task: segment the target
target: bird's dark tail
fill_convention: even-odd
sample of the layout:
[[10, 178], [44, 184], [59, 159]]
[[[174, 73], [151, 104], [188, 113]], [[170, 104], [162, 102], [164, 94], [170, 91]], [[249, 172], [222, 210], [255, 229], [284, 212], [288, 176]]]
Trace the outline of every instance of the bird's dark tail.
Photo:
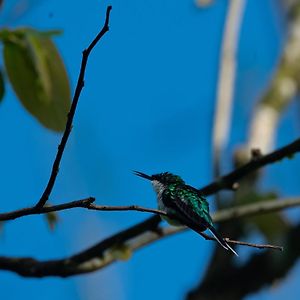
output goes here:
[[[187, 219], [186, 217], [179, 214], [177, 214], [176, 217], [180, 222], [180, 223], [185, 225], [197, 232], [201, 235], [203, 231], [207, 229], [211, 232], [215, 239], [222, 247], [228, 251], [231, 251], [234, 255], [238, 256], [238, 255], [228, 244], [223, 238], [216, 230], [213, 226], [204, 219], [201, 220], [201, 222], [196, 222], [191, 219]], [[180, 204], [183, 205], [183, 203]], [[184, 210], [187, 211], [187, 209]]]
[[222, 237], [215, 229], [213, 226], [211, 226], [208, 228], [212, 234], [215, 238], [218, 243], [225, 249], [229, 251], [230, 251], [237, 256], [238, 256], [238, 255], [228, 244]]

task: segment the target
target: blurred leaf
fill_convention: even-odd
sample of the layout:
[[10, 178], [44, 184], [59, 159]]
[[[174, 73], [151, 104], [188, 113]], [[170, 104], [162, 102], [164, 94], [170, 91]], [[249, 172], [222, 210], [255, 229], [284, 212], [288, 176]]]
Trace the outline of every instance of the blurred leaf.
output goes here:
[[0, 32], [0, 37], [4, 43], [4, 60], [7, 73], [13, 88], [19, 98], [26, 109], [46, 127], [56, 131], [63, 131], [65, 126], [67, 115], [70, 105], [71, 99], [68, 79], [63, 62], [54, 44], [49, 36], [54, 32], [41, 33], [32, 29], [26, 28], [16, 30], [12, 31], [5, 29]]
[[49, 37], [57, 36], [62, 34], [62, 30], [47, 30], [49, 31], [38, 32], [40, 36]]
[[127, 246], [123, 244], [121, 245], [117, 245], [111, 248], [111, 253], [115, 259], [120, 260], [127, 260], [131, 258], [132, 254], [132, 250]]
[[0, 102], [2, 102], [5, 92], [5, 87], [3, 75], [1, 69], [0, 72]]
[[268, 242], [277, 242], [279, 237], [288, 230], [289, 226], [289, 223], [285, 220], [284, 216], [278, 213], [272, 213], [274, 214], [270, 214], [261, 216], [252, 217], [251, 220], [255, 225], [260, 232], [261, 232]]
[[[247, 220], [256, 227], [259, 231], [266, 239], [267, 241], [272, 242], [276, 242], [279, 237], [289, 228], [289, 224], [282, 214], [278, 213], [274, 213], [270, 214], [266, 214], [261, 216], [253, 216]], [[274, 192], [262, 193], [258, 193], [252, 192], [254, 193], [250, 193], [245, 201], [249, 203], [253, 203], [263, 201], [278, 201], [278, 195]]]
[[51, 231], [52, 229], [52, 232], [55, 228], [55, 227], [59, 220], [57, 212], [52, 212], [45, 214], [46, 220]]
[[253, 189], [251, 190], [249, 190], [247, 194], [241, 199], [238, 200], [243, 204], [250, 204], [259, 202], [264, 201], [273, 201], [277, 199], [278, 199], [278, 194], [275, 192], [269, 192], [261, 193]]

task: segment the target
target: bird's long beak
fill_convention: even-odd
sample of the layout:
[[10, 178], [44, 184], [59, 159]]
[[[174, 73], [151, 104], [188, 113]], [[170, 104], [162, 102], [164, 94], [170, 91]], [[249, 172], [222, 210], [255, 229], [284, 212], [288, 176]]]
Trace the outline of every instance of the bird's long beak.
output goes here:
[[151, 181], [153, 180], [152, 176], [150, 176], [141, 172], [137, 171], [133, 171], [134, 174], [143, 178], [147, 179]]

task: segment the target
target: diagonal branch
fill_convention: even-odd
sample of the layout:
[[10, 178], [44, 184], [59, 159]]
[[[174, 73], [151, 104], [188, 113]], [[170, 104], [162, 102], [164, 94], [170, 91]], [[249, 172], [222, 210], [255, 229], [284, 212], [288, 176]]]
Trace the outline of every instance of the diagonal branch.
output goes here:
[[41, 197], [36, 205], [36, 209], [41, 209], [47, 201], [51, 193], [55, 183], [59, 170], [60, 163], [68, 140], [70, 134], [72, 129], [72, 125], [75, 113], [80, 96], [82, 90], [84, 86], [84, 79], [86, 67], [89, 55], [98, 42], [103, 37], [105, 33], [109, 31], [109, 20], [110, 14], [112, 7], [108, 5], [106, 12], [106, 17], [105, 22], [103, 27], [96, 37], [91, 43], [88, 48], [83, 51], [82, 55], [82, 59], [80, 71], [77, 83], [70, 110], [68, 114], [66, 126], [60, 143], [58, 147], [57, 153], [52, 167], [51, 174], [46, 187]]
[[277, 162], [287, 157], [292, 157], [296, 153], [300, 151], [300, 139], [298, 139], [293, 142], [281, 148], [266, 155], [262, 155], [254, 158], [244, 165], [238, 168], [224, 176], [219, 178], [214, 182], [200, 189], [200, 191], [205, 195], [213, 194], [223, 189], [235, 189], [235, 186], [239, 180], [243, 178], [247, 175], [263, 167], [263, 166]]

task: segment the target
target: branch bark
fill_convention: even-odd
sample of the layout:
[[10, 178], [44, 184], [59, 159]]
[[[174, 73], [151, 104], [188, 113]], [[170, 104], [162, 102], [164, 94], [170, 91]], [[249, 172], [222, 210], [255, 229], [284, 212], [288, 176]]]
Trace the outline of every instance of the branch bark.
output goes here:
[[200, 189], [201, 192], [206, 195], [218, 192], [222, 189], [235, 189], [239, 180], [243, 178], [250, 173], [251, 173], [268, 164], [274, 163], [279, 161], [287, 157], [292, 157], [296, 153], [300, 151], [300, 139], [298, 139], [293, 142], [281, 148], [266, 155], [262, 155], [254, 158], [247, 163], [233, 171], [222, 177], [218, 179], [214, 182]]

